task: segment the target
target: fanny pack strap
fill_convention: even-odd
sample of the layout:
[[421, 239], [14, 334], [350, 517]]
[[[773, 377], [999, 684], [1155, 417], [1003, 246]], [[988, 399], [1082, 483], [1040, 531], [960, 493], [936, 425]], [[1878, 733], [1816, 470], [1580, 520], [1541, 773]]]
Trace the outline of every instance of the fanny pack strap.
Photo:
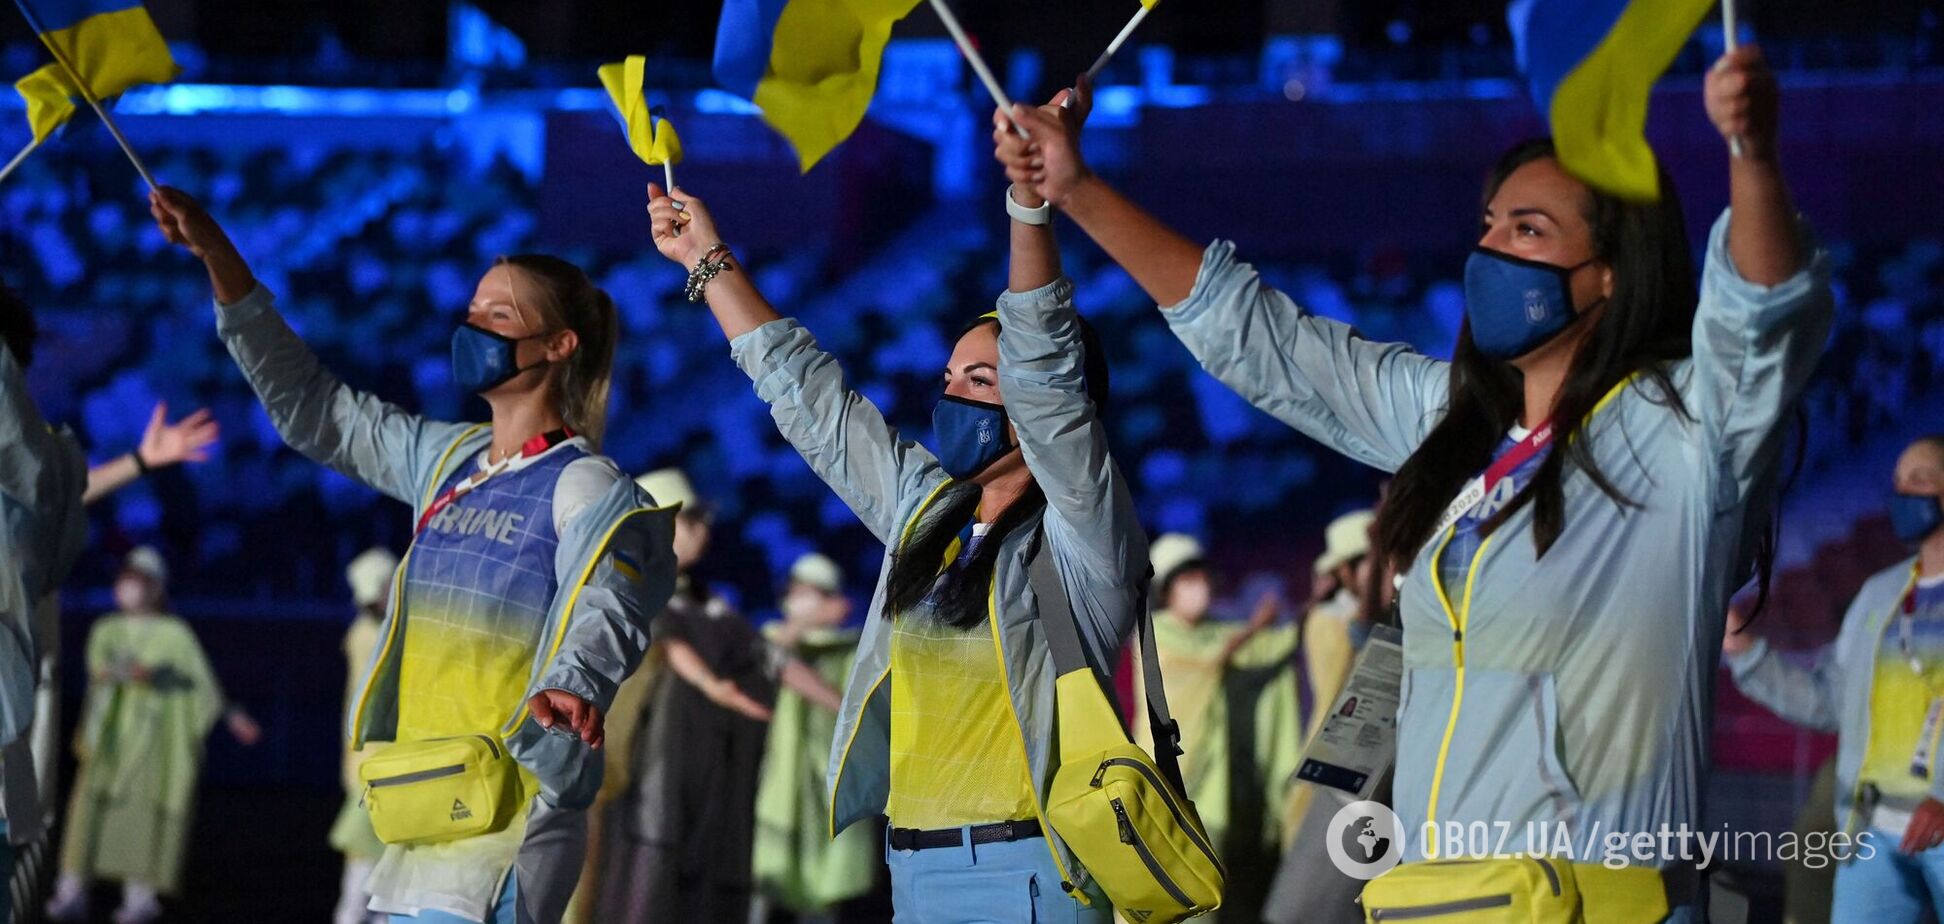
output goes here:
[[[1038, 603], [1038, 614], [1058, 675], [1064, 675], [1083, 669], [1094, 669], [1097, 681], [1106, 670], [1091, 665], [1077, 631], [1076, 616], [1042, 532], [1036, 536], [1028, 564], [1029, 579]], [[1177, 759], [1182, 752], [1179, 727], [1170, 715], [1145, 590], [1150, 577], [1143, 575], [1135, 602], [1137, 634], [1145, 693], [1145, 711], [1153, 740], [1155, 764], [1178, 793], [1186, 793]]]

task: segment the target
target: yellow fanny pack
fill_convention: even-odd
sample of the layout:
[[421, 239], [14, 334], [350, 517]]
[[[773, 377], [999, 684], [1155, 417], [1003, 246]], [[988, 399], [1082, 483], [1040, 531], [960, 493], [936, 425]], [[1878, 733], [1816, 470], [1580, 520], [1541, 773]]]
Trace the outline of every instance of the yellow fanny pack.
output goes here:
[[1192, 803], [1186, 798], [1176, 762], [1178, 733], [1168, 714], [1150, 622], [1144, 614], [1137, 628], [1142, 643], [1149, 720], [1153, 723], [1158, 761], [1129, 740], [1083, 652], [1068, 599], [1043, 544], [1028, 566], [1042, 624], [1057, 672], [1056, 693], [1060, 761], [1045, 806], [1049, 824], [1124, 918], [1146, 924], [1167, 924], [1214, 910], [1221, 905], [1226, 875]]
[[1432, 924], [1654, 924], [1691, 899], [1696, 872], [1689, 868], [1662, 870], [1650, 867], [1613, 867], [1534, 857], [1500, 857], [1419, 862], [1401, 865], [1367, 884], [1361, 899], [1368, 924], [1408, 921]]
[[388, 844], [423, 844], [462, 839], [503, 830], [517, 813], [522, 803], [523, 788], [517, 766], [500, 739], [489, 735], [472, 735], [394, 743], [362, 762], [358, 771], [363, 788], [363, 800], [378, 838]]

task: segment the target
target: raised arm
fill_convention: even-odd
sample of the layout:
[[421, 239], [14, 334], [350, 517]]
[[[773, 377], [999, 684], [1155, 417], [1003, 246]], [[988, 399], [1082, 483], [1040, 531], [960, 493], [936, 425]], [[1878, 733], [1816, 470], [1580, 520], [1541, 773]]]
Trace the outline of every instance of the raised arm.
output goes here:
[[1693, 373], [1684, 391], [1732, 491], [1723, 491], [1724, 502], [1740, 503], [1778, 450], [1781, 423], [1815, 369], [1835, 314], [1826, 256], [1814, 248], [1806, 228], [1795, 213], [1776, 155], [1778, 96], [1774, 79], [1755, 46], [1747, 46], [1723, 58], [1707, 76], [1706, 99], [1709, 116], [1725, 139], [1740, 139], [1744, 155], [1730, 158], [1731, 207], [1710, 234], [1694, 330]]
[[1871, 670], [1875, 637], [1870, 628], [1873, 614], [1869, 600], [1880, 600], [1882, 594], [1872, 593], [1880, 579], [1872, 579], [1851, 603], [1835, 641], [1817, 652], [1808, 664], [1792, 660], [1773, 649], [1766, 640], [1742, 635], [1746, 619], [1740, 605], [1731, 606], [1723, 648], [1725, 659], [1736, 687], [1744, 694], [1793, 724], [1828, 732], [1838, 731], [1843, 719], [1842, 689], [1846, 670]]
[[461, 425], [432, 423], [370, 395], [350, 389], [328, 371], [275, 311], [273, 295], [260, 285], [221, 227], [188, 195], [166, 187], [151, 194], [151, 209], [168, 241], [185, 247], [207, 265], [217, 299], [217, 331], [286, 443], [304, 455], [353, 477], [392, 497], [409, 503], [419, 501], [421, 447], [452, 442], [465, 428]]
[[1071, 108], [1056, 113], [1016, 106], [1012, 116], [1028, 125], [1034, 142], [1023, 146], [998, 145], [994, 152], [1016, 186], [1029, 187], [1067, 214], [1155, 299], [1175, 333], [1210, 373], [1257, 407], [1343, 454], [1391, 472], [1401, 466], [1442, 414], [1448, 386], [1448, 367], [1401, 344], [1372, 344], [1346, 324], [1314, 316], [1263, 283], [1254, 268], [1235, 259], [1233, 245], [1220, 241], [1203, 248], [1165, 227], [1088, 170], [1078, 151], [1078, 129], [1089, 103], [1084, 81]]
[[89, 469], [83, 504], [93, 504], [156, 469], [183, 463], [207, 461], [209, 447], [219, 436], [219, 427], [207, 409], [200, 409], [174, 424], [167, 423], [167, 406], [165, 402], [155, 405], [138, 447], [123, 455]]
[[730, 341], [732, 356], [753, 382], [758, 396], [767, 403], [781, 433], [881, 542], [891, 543], [897, 538], [905, 508], [946, 479], [933, 454], [901, 437], [872, 403], [850, 388], [835, 358], [820, 349], [809, 332], [771, 307], [736, 258], [715, 246], [722, 241], [704, 202], [678, 188], [673, 199], [650, 183], [650, 212], [657, 249], [692, 273], [701, 261], [724, 262], [703, 289], [709, 308]]

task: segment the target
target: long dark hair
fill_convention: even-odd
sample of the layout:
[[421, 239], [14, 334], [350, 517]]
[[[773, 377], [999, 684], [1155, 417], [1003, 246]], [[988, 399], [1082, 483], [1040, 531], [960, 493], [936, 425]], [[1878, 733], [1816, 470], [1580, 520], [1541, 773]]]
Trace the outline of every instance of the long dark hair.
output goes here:
[[[1682, 212], [1670, 178], [1661, 171], [1662, 200], [1639, 204], [1589, 189], [1586, 218], [1593, 231], [1593, 257], [1612, 269], [1612, 295], [1594, 328], [1577, 349], [1551, 416], [1555, 426], [1552, 448], [1528, 485], [1483, 525], [1487, 533], [1528, 504], [1533, 505], [1536, 556], [1544, 556], [1564, 529], [1562, 482], [1569, 464], [1587, 475], [1599, 489], [1621, 507], [1639, 506], [1613, 484], [1596, 462], [1588, 439], [1580, 439], [1587, 415], [1612, 388], [1635, 373], [1653, 386], [1648, 393], [1684, 417], [1689, 415], [1669, 376], [1669, 363], [1690, 356], [1697, 295], [1695, 272]], [[1474, 346], [1468, 322], [1459, 332], [1450, 369], [1448, 412], [1395, 475], [1379, 520], [1377, 542], [1380, 553], [1400, 570], [1407, 570], [1465, 481], [1487, 466], [1504, 435], [1518, 420], [1523, 404], [1522, 375], [1510, 363], [1488, 359]], [[1503, 155], [1488, 179], [1483, 200], [1488, 204], [1506, 178], [1523, 165], [1556, 156], [1551, 139], [1524, 141]]]
[[[984, 491], [978, 483], [950, 482], [932, 500], [906, 538], [894, 540], [883, 614], [889, 620], [918, 609], [930, 599], [933, 620], [958, 630], [972, 629], [987, 618], [990, 590], [1003, 539], [1043, 511], [1046, 497], [1036, 480], [998, 518], [970, 557], [952, 567], [945, 555], [975, 517]], [[1110, 381], [1107, 363], [1096, 330], [1083, 319], [1079, 320], [1085, 390], [1095, 416], [1103, 413], [1110, 399]], [[959, 339], [984, 325], [1000, 326], [996, 318], [985, 317], [964, 328]]]

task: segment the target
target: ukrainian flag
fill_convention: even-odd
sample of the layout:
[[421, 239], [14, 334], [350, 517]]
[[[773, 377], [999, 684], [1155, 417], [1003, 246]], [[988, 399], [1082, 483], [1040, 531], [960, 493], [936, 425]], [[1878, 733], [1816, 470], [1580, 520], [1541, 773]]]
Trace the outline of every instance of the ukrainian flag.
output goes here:
[[97, 100], [118, 95], [138, 84], [173, 81], [179, 70], [158, 30], [140, 0], [16, 0], [32, 27], [55, 56], [72, 68], [83, 84], [81, 91]]
[[753, 101], [762, 111], [764, 120], [793, 145], [805, 173], [858, 127], [874, 94], [884, 49], [894, 23], [911, 12], [918, 0], [726, 0], [719, 28], [713, 64], [714, 75], [724, 87]]
[[1513, 0], [1507, 14], [1520, 69], [1530, 82], [1536, 103], [1549, 120], [1561, 165], [1584, 182], [1613, 194], [1637, 200], [1659, 199], [1658, 169], [1644, 134], [1650, 90], [1716, 0]]

